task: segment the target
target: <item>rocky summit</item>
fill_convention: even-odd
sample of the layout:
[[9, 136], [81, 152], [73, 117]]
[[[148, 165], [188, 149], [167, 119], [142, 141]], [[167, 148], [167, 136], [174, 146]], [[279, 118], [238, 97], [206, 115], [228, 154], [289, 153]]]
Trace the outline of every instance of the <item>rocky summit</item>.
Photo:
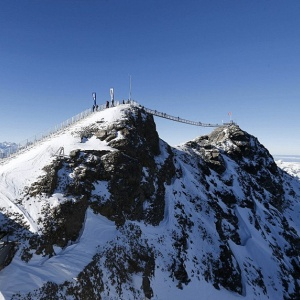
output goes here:
[[211, 134], [199, 137], [178, 147], [172, 147], [159, 138], [153, 116], [145, 112], [142, 107], [120, 105], [94, 114], [37, 145], [0, 166], [0, 228], [2, 240], [0, 252], [0, 296], [4, 299], [206, 299], [300, 299], [300, 237], [300, 181], [278, 168], [269, 152], [257, 139], [234, 124], [216, 128]]

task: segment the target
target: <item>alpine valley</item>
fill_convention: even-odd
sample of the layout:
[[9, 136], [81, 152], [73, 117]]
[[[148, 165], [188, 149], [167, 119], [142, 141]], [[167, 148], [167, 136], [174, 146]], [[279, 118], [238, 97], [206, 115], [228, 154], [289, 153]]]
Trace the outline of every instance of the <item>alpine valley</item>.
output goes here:
[[300, 299], [300, 182], [298, 177], [290, 175], [278, 167], [269, 152], [257, 139], [234, 124], [218, 127], [208, 135], [202, 136], [176, 147], [172, 147], [159, 138], [153, 116], [145, 112], [142, 107], [125, 104], [95, 113], [12, 158], [0, 161], [0, 235], [2, 239], [0, 246], [0, 299], [28, 299], [154, 299], [158, 300], [173, 299], [223, 299]]

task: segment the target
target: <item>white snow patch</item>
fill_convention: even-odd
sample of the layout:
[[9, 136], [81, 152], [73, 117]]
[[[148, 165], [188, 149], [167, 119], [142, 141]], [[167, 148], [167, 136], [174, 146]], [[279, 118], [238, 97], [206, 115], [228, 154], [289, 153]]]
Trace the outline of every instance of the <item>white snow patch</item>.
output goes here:
[[32, 259], [27, 263], [21, 260], [17, 254], [12, 263], [0, 272], [0, 296], [4, 299], [8, 299], [15, 293], [19, 291], [25, 293], [41, 287], [46, 281], [52, 281], [58, 284], [64, 282], [65, 280], [72, 281], [72, 278], [76, 277], [91, 260], [93, 256], [97, 253], [97, 245], [103, 245], [114, 238], [117, 233], [115, 223], [98, 214], [96, 215], [88, 208], [83, 232], [77, 243], [71, 245], [63, 249], [55, 246], [55, 251], [57, 255], [50, 258], [34, 255]]

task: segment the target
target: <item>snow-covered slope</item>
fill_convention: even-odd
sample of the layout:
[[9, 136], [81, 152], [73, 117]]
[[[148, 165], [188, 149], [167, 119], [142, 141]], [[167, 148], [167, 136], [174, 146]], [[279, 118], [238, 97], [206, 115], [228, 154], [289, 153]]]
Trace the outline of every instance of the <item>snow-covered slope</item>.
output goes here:
[[264, 299], [299, 299], [300, 218], [300, 183], [298, 178], [289, 175], [278, 168], [269, 153], [256, 139], [236, 126], [218, 128], [208, 136], [201, 137], [176, 148], [172, 148], [159, 138], [152, 117], [139, 108], [125, 105], [96, 113], [0, 166], [0, 222], [2, 235], [14, 242], [0, 270], [0, 297], [8, 299], [200, 299]]

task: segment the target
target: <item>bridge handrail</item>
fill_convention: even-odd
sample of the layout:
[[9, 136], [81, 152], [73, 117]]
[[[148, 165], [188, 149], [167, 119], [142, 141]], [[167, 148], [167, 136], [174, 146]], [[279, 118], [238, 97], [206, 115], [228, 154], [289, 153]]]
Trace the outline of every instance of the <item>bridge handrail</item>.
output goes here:
[[164, 118], [179, 122], [180, 122], [192, 125], [204, 127], [219, 127], [224, 125], [222, 124], [217, 124], [205, 123], [183, 119], [179, 117], [172, 116], [165, 113], [160, 112], [156, 110], [153, 110], [148, 108], [142, 107], [145, 111], [153, 115]]
[[[55, 126], [50, 128], [44, 132], [36, 134], [35, 135], [20, 142], [15, 146], [11, 146], [5, 149], [5, 152], [0, 152], [0, 164], [7, 160], [7, 159], [15, 156], [21, 152], [26, 150], [32, 147], [38, 143], [55, 134], [60, 132], [66, 128], [72, 125], [85, 118], [93, 113], [93, 109], [86, 109], [80, 113], [66, 120]], [[105, 105], [98, 106], [98, 111], [105, 109]], [[119, 105], [119, 102], [116, 102], [115, 105]]]

